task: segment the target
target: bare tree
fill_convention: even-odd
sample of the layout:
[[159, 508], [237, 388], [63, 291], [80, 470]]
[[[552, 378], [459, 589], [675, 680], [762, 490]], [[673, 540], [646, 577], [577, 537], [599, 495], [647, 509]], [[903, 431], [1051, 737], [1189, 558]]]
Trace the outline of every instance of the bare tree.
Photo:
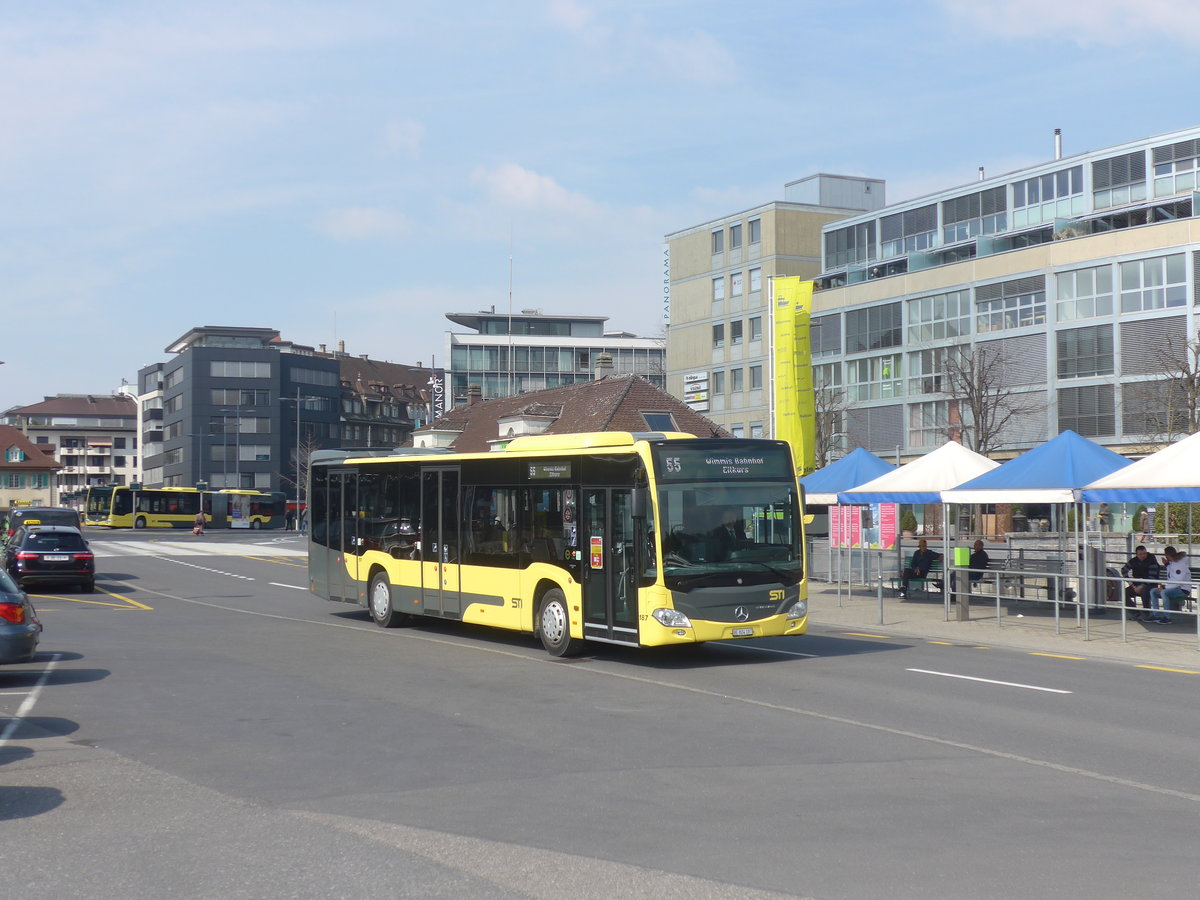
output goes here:
[[1127, 423], [1146, 436], [1148, 442], [1147, 453], [1200, 430], [1200, 339], [1188, 340], [1185, 335], [1167, 332], [1161, 345], [1154, 352], [1154, 369], [1166, 377], [1152, 381], [1128, 383], [1123, 389]]
[[1012, 362], [1004, 349], [993, 344], [949, 348], [940, 361], [939, 390], [949, 399], [949, 420], [943, 431], [948, 438], [957, 439], [973, 451], [985, 455], [1001, 447], [1007, 425], [1037, 407], [1035, 399], [1028, 394], [1013, 391], [1008, 373]]
[[845, 425], [845, 413], [848, 407], [845, 392], [840, 388], [828, 386], [815, 386], [814, 391], [815, 439], [815, 465], [818, 470], [832, 462], [834, 454], [844, 449]]
[[306, 433], [295, 451], [293, 462], [293, 477], [281, 473], [280, 480], [283, 485], [295, 491], [298, 505], [303, 502], [309, 481], [311, 455], [316, 451], [322, 449], [320, 441], [310, 433]]

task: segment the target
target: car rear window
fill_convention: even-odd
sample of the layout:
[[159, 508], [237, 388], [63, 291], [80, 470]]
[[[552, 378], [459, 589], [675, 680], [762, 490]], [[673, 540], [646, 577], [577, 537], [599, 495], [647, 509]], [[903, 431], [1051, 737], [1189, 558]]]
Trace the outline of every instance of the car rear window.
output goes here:
[[15, 594], [19, 592], [19, 589], [6, 571], [0, 568], [0, 592]]
[[81, 536], [77, 534], [66, 532], [34, 532], [29, 534], [24, 545], [25, 549], [32, 550], [84, 550], [86, 546]]
[[44, 525], [57, 525], [75, 527], [79, 527], [80, 523], [78, 513], [73, 510], [65, 509], [40, 508], [13, 512], [11, 518], [12, 523], [14, 527], [28, 520], [35, 520]]

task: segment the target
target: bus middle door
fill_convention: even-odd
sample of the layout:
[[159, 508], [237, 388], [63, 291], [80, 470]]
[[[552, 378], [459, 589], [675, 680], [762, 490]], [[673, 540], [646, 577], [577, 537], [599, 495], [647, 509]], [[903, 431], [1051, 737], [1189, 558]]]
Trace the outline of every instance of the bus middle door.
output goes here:
[[421, 477], [421, 523], [420, 527], [423, 611], [427, 614], [457, 619], [461, 617], [460, 570], [461, 537], [460, 532], [462, 517], [459, 507], [459, 470], [455, 468], [423, 469]]
[[331, 589], [336, 589], [339, 596], [348, 601], [357, 602], [365, 605], [366, 586], [359, 584], [359, 562], [362, 550], [359, 508], [358, 473], [353, 471], [333, 472], [330, 477], [330, 516], [338, 516], [336, 523], [331, 521], [331, 532], [336, 529], [336, 534], [331, 534], [331, 546], [341, 551], [335, 571], [330, 573]]
[[639, 640], [637, 622], [638, 607], [634, 520], [632, 516], [631, 490], [627, 488], [583, 488], [583, 519], [579, 535], [583, 558], [582, 563], [585, 637], [610, 642], [637, 645]]

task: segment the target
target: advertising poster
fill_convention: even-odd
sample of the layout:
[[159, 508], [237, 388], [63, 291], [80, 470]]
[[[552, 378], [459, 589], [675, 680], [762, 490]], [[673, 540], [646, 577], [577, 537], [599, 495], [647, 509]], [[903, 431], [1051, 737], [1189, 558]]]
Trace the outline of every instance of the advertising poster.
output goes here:
[[899, 533], [898, 524], [898, 504], [885, 503], [878, 505], [879, 513], [879, 541], [881, 549], [890, 549], [894, 547]]
[[844, 508], [846, 512], [844, 520], [843, 532], [844, 546], [856, 548], [863, 546], [862, 507], [858, 506], [848, 506]]
[[844, 518], [843, 513], [844, 507], [836, 505], [829, 507], [829, 518], [830, 546], [833, 548], [840, 548], [844, 546], [843, 535], [843, 522]]

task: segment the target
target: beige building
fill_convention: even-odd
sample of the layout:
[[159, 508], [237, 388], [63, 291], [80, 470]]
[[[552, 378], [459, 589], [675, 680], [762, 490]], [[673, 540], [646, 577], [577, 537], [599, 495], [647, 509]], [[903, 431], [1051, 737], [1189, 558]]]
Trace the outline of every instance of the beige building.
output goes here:
[[666, 235], [669, 263], [669, 322], [666, 359], [668, 391], [725, 428], [735, 437], [771, 437], [770, 376], [771, 278], [782, 276], [816, 277], [821, 271], [821, 233], [824, 225], [884, 204], [884, 182], [874, 179], [818, 175], [785, 185], [785, 198]]

